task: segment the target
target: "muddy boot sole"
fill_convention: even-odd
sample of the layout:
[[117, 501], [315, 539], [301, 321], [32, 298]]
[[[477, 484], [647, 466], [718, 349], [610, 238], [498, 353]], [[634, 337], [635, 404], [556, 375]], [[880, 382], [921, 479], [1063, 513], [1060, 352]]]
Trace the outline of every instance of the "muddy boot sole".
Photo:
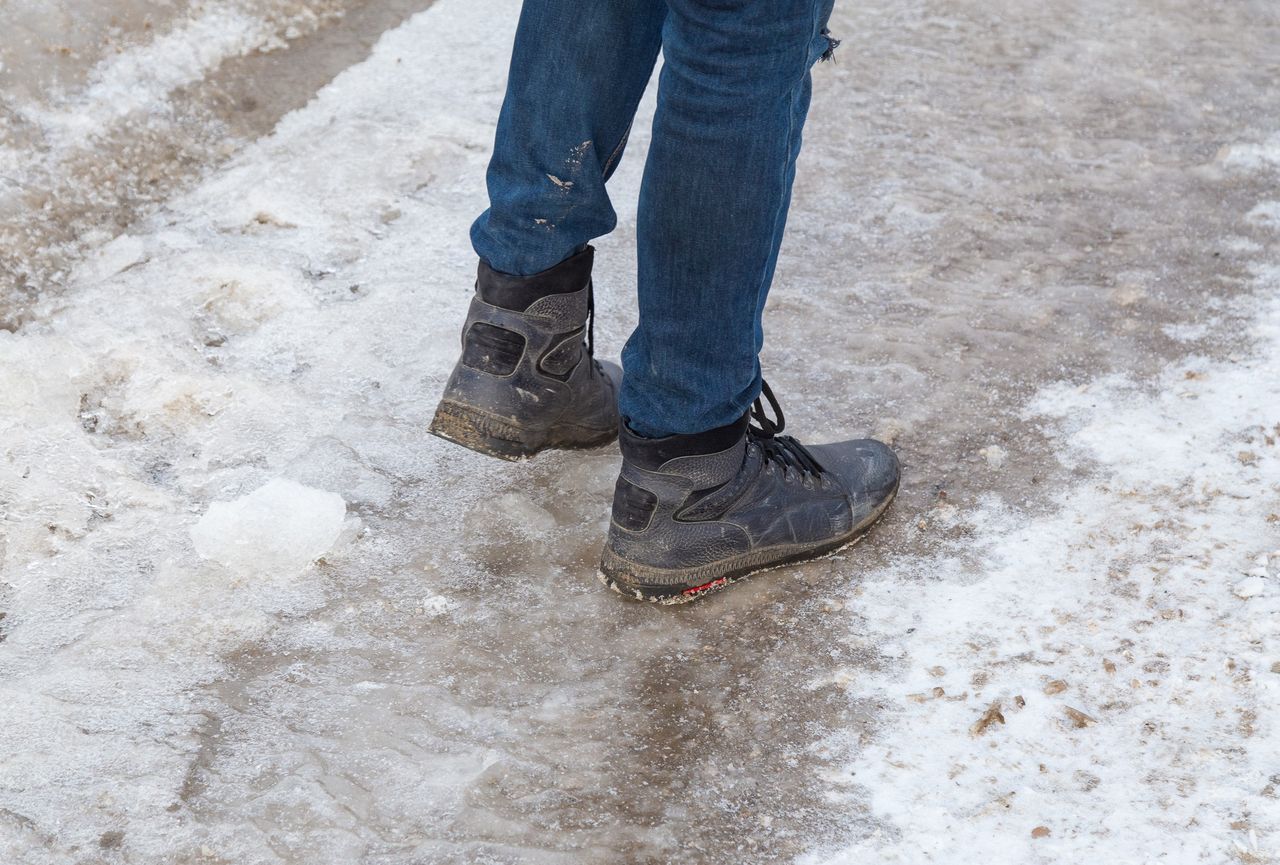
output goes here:
[[606, 446], [617, 438], [617, 430], [602, 431], [573, 427], [555, 427], [549, 430], [532, 431], [511, 424], [472, 407], [446, 400], [439, 404], [429, 428], [430, 433], [479, 453], [509, 461], [524, 461], [545, 450], [560, 449], [592, 449]]
[[873, 517], [849, 533], [817, 546], [786, 545], [756, 550], [696, 568], [673, 570], [648, 567], [626, 561], [605, 547], [598, 578], [613, 591], [631, 600], [667, 605], [684, 604], [717, 592], [754, 574], [831, 555], [862, 540], [887, 512], [898, 491], [897, 486]]

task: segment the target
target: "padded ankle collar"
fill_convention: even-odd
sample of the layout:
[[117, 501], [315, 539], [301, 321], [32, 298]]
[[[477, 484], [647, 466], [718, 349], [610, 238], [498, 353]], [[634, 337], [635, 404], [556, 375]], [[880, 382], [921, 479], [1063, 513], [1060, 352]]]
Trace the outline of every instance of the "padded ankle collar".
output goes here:
[[647, 438], [630, 431], [624, 418], [621, 424], [619, 444], [625, 461], [644, 469], [655, 471], [673, 459], [720, 453], [731, 448], [745, 437], [750, 415], [745, 414], [739, 420], [727, 425], [701, 433], [684, 435], [674, 435], [661, 438]]
[[485, 303], [505, 309], [522, 312], [544, 297], [555, 294], [575, 293], [586, 288], [590, 280], [593, 262], [594, 248], [589, 246], [581, 252], [575, 254], [551, 268], [530, 276], [517, 276], [495, 270], [483, 259], [479, 261], [476, 287], [477, 293]]

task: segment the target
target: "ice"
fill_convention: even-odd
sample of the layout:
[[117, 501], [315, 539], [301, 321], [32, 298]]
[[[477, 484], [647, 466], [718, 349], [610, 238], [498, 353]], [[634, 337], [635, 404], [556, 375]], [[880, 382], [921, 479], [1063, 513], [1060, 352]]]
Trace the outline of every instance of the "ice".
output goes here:
[[999, 445], [990, 445], [979, 450], [979, 453], [990, 467], [994, 469], [999, 469], [1003, 467], [1008, 457], [1007, 451]]
[[554, 516], [522, 494], [510, 491], [495, 500], [492, 507], [484, 509], [498, 519], [490, 525], [496, 530], [506, 527], [533, 535], [545, 534], [554, 531], [557, 526]]
[[253, 492], [228, 502], [214, 502], [190, 532], [198, 555], [245, 574], [290, 574], [302, 570], [331, 550], [341, 534], [346, 514], [346, 502], [339, 495], [305, 486], [287, 479], [275, 478]]
[[146, 256], [146, 247], [144, 242], [139, 238], [124, 234], [113, 239], [96, 251], [84, 268], [85, 278], [90, 280], [108, 278], [145, 260]]
[[1280, 228], [1280, 201], [1265, 201], [1257, 204], [1247, 215], [1248, 220], [1258, 225], [1269, 228]]
[[1260, 143], [1243, 143], [1225, 146], [1219, 156], [1219, 160], [1228, 167], [1246, 170], [1254, 170], [1280, 167], [1280, 133]]
[[334, 74], [364, 56], [377, 34], [431, 3], [427, 0], [233, 0], [103, 0], [12, 0], [0, 5], [0, 269], [0, 328], [22, 321], [35, 297], [51, 297], [69, 287], [69, 271], [78, 259], [107, 243], [129, 224], [190, 185], [253, 138], [270, 130], [281, 116], [304, 103]]
[[441, 616], [451, 612], [458, 607], [458, 603], [443, 595], [435, 595], [423, 600], [421, 607], [423, 615], [431, 617]]
[[[1280, 733], [1270, 716], [1280, 605], [1262, 574], [1232, 582], [1273, 530], [1274, 491], [1280, 488], [1280, 452], [1273, 446], [1246, 463], [1224, 441], [1269, 442], [1280, 424], [1280, 270], [1266, 267], [1257, 277], [1257, 351], [1248, 359], [1197, 364], [1196, 376], [1187, 378], [1187, 360], [1170, 365], [1150, 392], [1121, 377], [1042, 389], [1026, 411], [1055, 419], [1067, 463], [1092, 465], [1093, 480], [1064, 490], [1049, 513], [1028, 518], [993, 498], [962, 516], [981, 555], [972, 561], [962, 550], [921, 563], [903, 562], [870, 574], [849, 603], [863, 609], [880, 645], [904, 660], [872, 693], [895, 710], [882, 738], [859, 751], [846, 775], [867, 790], [874, 813], [901, 833], [892, 838], [873, 835], [838, 852], [808, 857], [809, 863], [952, 862], [955, 849], [980, 861], [1013, 865], [1036, 859], [1043, 838], [1054, 837], [1054, 856], [1078, 862], [1087, 849], [1105, 849], [1114, 861], [1142, 863], [1157, 849], [1184, 861], [1224, 861], [1244, 826], [1270, 839], [1280, 826], [1270, 787]], [[962, 734], [991, 704], [1000, 706], [1002, 722], [973, 737]], [[912, 604], [902, 605], [904, 583], [911, 585]], [[1253, 760], [1234, 749], [1268, 757]]]
[[[428, 865], [432, 863], [847, 862], [1219, 861], [1274, 858], [1278, 604], [1271, 557], [1264, 591], [1243, 601], [1232, 592], [1280, 533], [1275, 175], [1271, 159], [1212, 157], [1271, 145], [1280, 92], [1260, 69], [1280, 37], [1280, 8], [1226, 3], [1207, 16], [1192, 4], [909, 4], [880, 0], [837, 8], [838, 63], [820, 65], [789, 226], [767, 312], [764, 368], [796, 434], [809, 441], [875, 432], [893, 440], [906, 465], [900, 501], [863, 544], [825, 560], [775, 571], [680, 611], [623, 604], [595, 579], [618, 465], [617, 451], [545, 455], [521, 465], [483, 459], [425, 433], [452, 362], [475, 271], [466, 228], [485, 204], [484, 176], [519, 0], [438, 0], [254, 144], [248, 104], [297, 71], [295, 52], [214, 59], [176, 40], [154, 42], [178, 74], [142, 63], [154, 34], [200, 34], [199, 15], [304, 15], [322, 3], [156, 4], [155, 33], [79, 41], [64, 67], [51, 17], [20, 70], [5, 56], [4, 98], [40, 103], [0, 117], [17, 136], [0, 144], [0, 248], [49, 251], [0, 301], [22, 307], [0, 330], [0, 862], [47, 865], [79, 862]], [[596, 345], [613, 355], [634, 325], [634, 210], [655, 102], [648, 93], [612, 187], [620, 230], [598, 243]], [[47, 117], [52, 138], [75, 143], [78, 106], [105, 125], [70, 154], [39, 149], [43, 131], [13, 119]], [[95, 81], [138, 84], [126, 118], [82, 100]], [[995, 702], [1006, 722], [969, 735]], [[66, 90], [49, 96], [43, 71], [58, 67]], [[209, 45], [237, 53], [233, 31]]]
[[1262, 576], [1255, 575], [1246, 578], [1236, 583], [1233, 589], [1234, 594], [1241, 599], [1249, 599], [1263, 594], [1266, 590], [1266, 579]]

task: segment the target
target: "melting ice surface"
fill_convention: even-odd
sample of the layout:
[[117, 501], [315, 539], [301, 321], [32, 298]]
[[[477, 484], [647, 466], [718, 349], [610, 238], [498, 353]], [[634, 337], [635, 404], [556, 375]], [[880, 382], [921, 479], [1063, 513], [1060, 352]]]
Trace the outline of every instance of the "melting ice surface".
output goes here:
[[[1255, 10], [1139, 15], [1094, 3], [1078, 19], [1033, 15], [1015, 4], [938, 13], [892, 2], [839, 13], [840, 65], [824, 64], [779, 285], [770, 301], [767, 362], [797, 431], [813, 437], [874, 429], [898, 441], [909, 479], [895, 512], [864, 546], [837, 558], [773, 574], [699, 606], [672, 611], [621, 603], [593, 580], [618, 460], [612, 451], [499, 465], [424, 436], [474, 278], [465, 226], [484, 205], [483, 175], [517, 2], [440, 0], [222, 171], [80, 263], [72, 292], [0, 342], [0, 861], [28, 863], [668, 863], [812, 861], [987, 861], [1266, 861], [1276, 847], [1276, 749], [1277, 449], [1275, 129], [1248, 126], [1277, 96], [1239, 71], [1273, 43], [1278, 22]], [[599, 343], [619, 346], [633, 320], [630, 232], [651, 101], [614, 183], [623, 230], [601, 244]], [[1209, 110], [1186, 93], [1240, 93]], [[1215, 50], [1227, 33], [1240, 56]]]

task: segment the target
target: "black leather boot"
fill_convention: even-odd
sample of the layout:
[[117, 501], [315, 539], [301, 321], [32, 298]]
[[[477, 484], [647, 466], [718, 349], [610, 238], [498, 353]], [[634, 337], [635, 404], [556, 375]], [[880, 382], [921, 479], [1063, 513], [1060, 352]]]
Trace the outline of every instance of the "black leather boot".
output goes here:
[[476, 451], [509, 460], [524, 459], [548, 448], [590, 448], [608, 444], [617, 436], [618, 424], [616, 393], [622, 371], [615, 365], [594, 360], [591, 327], [593, 311], [591, 271], [594, 250], [590, 246], [552, 268], [530, 277], [516, 277], [496, 271], [480, 261], [475, 294], [462, 332], [462, 355], [449, 380], [430, 427], [432, 433]]
[[806, 447], [790, 436], [780, 436], [785, 420], [767, 384], [762, 393], [772, 406], [778, 421], [767, 419], [761, 401], [737, 423], [698, 435], [645, 439], [623, 427], [619, 439], [624, 461], [615, 491], [612, 520], [599, 574], [606, 584], [627, 597], [669, 604], [686, 602], [721, 588], [753, 572], [824, 555], [861, 538], [887, 509], [899, 485], [899, 463], [891, 448], [875, 440], [861, 440]]

